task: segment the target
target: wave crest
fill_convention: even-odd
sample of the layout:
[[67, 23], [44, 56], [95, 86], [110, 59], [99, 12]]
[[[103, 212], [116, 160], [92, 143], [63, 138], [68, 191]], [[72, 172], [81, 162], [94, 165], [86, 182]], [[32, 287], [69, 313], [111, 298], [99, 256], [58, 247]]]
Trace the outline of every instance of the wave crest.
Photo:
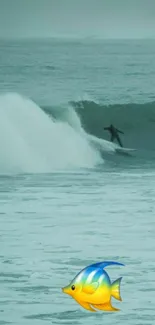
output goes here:
[[80, 127], [81, 133], [67, 123], [50, 117], [36, 104], [32, 101], [17, 94], [6, 94], [0, 96], [0, 168], [0, 172], [6, 173], [11, 172], [36, 172], [50, 172], [56, 169], [68, 169], [92, 167], [101, 162], [101, 158], [99, 153], [89, 142], [85, 132], [80, 125], [76, 112], [73, 119], [77, 119], [77, 125]]

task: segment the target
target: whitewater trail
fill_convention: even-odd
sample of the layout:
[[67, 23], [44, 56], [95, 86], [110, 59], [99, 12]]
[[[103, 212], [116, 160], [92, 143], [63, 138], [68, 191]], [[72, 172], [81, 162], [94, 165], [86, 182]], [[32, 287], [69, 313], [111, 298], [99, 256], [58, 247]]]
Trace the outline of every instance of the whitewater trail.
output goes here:
[[[29, 99], [27, 99], [17, 94], [6, 94], [0, 96], [0, 173], [32, 173], [49, 172], [60, 169], [89, 168], [96, 166], [98, 164], [103, 163], [99, 150], [92, 145], [90, 140], [91, 136], [87, 135], [81, 126], [80, 121], [76, 113], [72, 114], [71, 119], [74, 125], [79, 126], [79, 130], [75, 129], [70, 125], [61, 121], [56, 121], [49, 117], [39, 106]], [[99, 140], [103, 145], [104, 140]], [[95, 136], [92, 140], [95, 141]]]
[[95, 147], [102, 151], [107, 152], [113, 154], [111, 153], [116, 153], [115, 149], [120, 147], [118, 145], [113, 143], [106, 140], [104, 140], [100, 138], [98, 138], [92, 135], [88, 135], [87, 133], [87, 137], [91, 143], [95, 145]]

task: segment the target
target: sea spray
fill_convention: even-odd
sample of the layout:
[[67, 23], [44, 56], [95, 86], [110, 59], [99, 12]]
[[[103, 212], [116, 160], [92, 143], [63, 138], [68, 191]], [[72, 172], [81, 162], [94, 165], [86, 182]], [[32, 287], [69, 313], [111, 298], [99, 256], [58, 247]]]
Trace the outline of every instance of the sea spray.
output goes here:
[[[19, 95], [15, 93], [11, 93], [0, 96], [0, 169], [0, 173], [6, 173], [19, 172], [30, 173], [51, 172], [56, 169], [63, 169], [63, 170], [75, 168], [91, 168], [102, 162], [103, 164], [99, 151], [92, 146], [85, 132], [79, 124], [79, 129], [73, 127], [68, 123], [61, 121], [57, 121], [50, 117], [35, 103], [31, 100]], [[74, 116], [76, 117], [76, 112]]]

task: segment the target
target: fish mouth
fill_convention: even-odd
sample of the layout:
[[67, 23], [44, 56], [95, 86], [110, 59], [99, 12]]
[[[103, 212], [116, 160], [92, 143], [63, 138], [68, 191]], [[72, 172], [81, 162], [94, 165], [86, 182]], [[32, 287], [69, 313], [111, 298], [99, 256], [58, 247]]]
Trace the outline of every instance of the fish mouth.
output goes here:
[[69, 288], [65, 287], [63, 287], [62, 290], [62, 292], [66, 294], [70, 294], [70, 292]]

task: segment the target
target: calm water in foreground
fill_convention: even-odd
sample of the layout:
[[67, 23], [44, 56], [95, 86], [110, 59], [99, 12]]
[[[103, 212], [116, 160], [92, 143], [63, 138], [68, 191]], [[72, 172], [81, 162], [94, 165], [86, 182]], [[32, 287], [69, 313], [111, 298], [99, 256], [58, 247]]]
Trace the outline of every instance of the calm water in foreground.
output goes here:
[[[0, 236], [0, 324], [17, 324], [22, 325], [27, 324], [77, 324], [81, 325], [90, 324], [131, 324], [136, 325], [148, 324], [152, 325], [155, 319], [155, 223], [154, 219], [155, 213], [154, 199], [155, 195], [155, 171], [147, 168], [131, 170], [107, 169], [104, 165], [102, 170], [84, 170], [78, 173], [57, 173], [41, 175], [29, 175], [5, 177], [0, 178], [0, 209], [1, 213]], [[73, 300], [61, 292], [61, 287], [68, 284], [80, 269], [94, 262], [105, 260], [114, 260], [124, 263], [126, 267], [110, 267], [106, 269], [112, 280], [123, 276], [121, 287], [122, 302], [118, 302], [113, 298], [113, 304], [122, 310], [118, 313], [108, 313], [102, 312], [92, 313], [83, 309]]]

